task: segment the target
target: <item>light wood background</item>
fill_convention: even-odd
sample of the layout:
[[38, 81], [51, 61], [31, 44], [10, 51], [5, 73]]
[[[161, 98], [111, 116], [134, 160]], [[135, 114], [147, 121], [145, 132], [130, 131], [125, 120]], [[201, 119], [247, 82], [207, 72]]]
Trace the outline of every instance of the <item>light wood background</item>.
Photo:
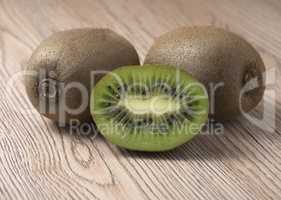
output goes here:
[[[281, 102], [280, 98], [281, 28], [281, 0], [275, 0], [118, 0], [0, 0], [0, 165], [0, 200], [49, 199], [97, 199], [101, 200], [120, 199], [176, 199], [215, 199], [241, 200], [248, 199], [281, 199]], [[221, 135], [200, 135], [189, 143], [171, 152], [163, 153], [138, 153], [119, 149], [108, 143], [100, 136], [94, 139], [82, 138], [68, 134], [67, 130], [59, 129], [50, 121], [31, 111], [27, 112], [31, 107], [21, 83], [21, 78], [17, 74], [40, 41], [56, 31], [81, 27], [108, 27], [121, 34], [134, 44], [143, 59], [154, 38], [176, 27], [186, 25], [208, 25], [220, 26], [240, 34], [250, 41], [260, 52], [268, 69], [271, 73], [266, 96], [267, 102], [274, 106], [276, 113], [268, 113], [262, 126], [273, 131], [261, 129], [243, 118], [225, 124], [225, 133]], [[259, 115], [262, 109], [258, 108], [253, 114]], [[15, 86], [11, 91], [9, 85]], [[275, 127], [271, 121], [276, 122]]]

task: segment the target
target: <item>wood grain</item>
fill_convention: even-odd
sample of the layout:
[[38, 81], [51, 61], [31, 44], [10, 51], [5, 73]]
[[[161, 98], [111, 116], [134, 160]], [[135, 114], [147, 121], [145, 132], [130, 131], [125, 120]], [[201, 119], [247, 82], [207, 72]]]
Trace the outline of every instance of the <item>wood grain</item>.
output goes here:
[[[103, 0], [45, 0], [0, 0], [0, 124], [0, 199], [29, 199], [129, 199], [208, 199], [281, 199], [281, 103], [280, 99], [281, 27], [281, 2], [277, 0], [215, 0], [211, 1], [203, 0]], [[258, 49], [264, 60], [268, 70], [274, 70], [270, 77], [265, 101], [269, 102], [276, 108], [275, 115], [267, 117], [262, 126], [273, 129], [273, 132], [263, 130], [243, 118], [225, 124], [224, 134], [218, 135], [202, 134], [187, 144], [173, 151], [165, 153], [139, 153], [122, 150], [108, 143], [100, 136], [91, 139], [69, 134], [67, 130], [58, 128], [51, 122], [35, 112], [28, 101], [19, 76], [11, 83], [11, 77], [15, 77], [40, 41], [55, 31], [81, 27], [108, 27], [121, 34], [133, 43], [143, 59], [154, 38], [179, 26], [209, 24], [223, 27], [242, 35]], [[253, 115], [259, 115], [262, 110], [262, 106], [253, 111]], [[271, 120], [275, 121], [275, 126], [272, 125]]]

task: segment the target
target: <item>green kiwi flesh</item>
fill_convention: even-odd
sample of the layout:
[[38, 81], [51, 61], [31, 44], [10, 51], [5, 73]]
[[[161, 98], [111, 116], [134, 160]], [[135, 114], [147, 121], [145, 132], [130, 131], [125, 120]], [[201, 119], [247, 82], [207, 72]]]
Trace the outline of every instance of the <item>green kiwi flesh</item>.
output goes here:
[[142, 151], [164, 151], [172, 149], [190, 140], [200, 132], [208, 117], [208, 96], [204, 86], [184, 71], [174, 67], [162, 65], [145, 65], [143, 66], [127, 66], [116, 69], [102, 78], [96, 85], [92, 92], [90, 109], [95, 122], [99, 131], [111, 142], [117, 145], [128, 149]]
[[[37, 48], [32, 55], [25, 70], [33, 75], [27, 75], [24, 82], [27, 93], [30, 100], [34, 107], [43, 115], [63, 125], [68, 124], [72, 118], [81, 122], [91, 121], [92, 119], [90, 114], [89, 103], [90, 92], [92, 87], [91, 82], [93, 77], [91, 72], [108, 71], [124, 65], [130, 65], [139, 64], [139, 59], [136, 51], [132, 45], [125, 39], [113, 31], [106, 29], [101, 29], [83, 28], [57, 32], [42, 42]], [[87, 96], [87, 102], [83, 101], [79, 88], [72, 88], [63, 94], [63, 91], [73, 83], [86, 89]], [[81, 107], [81, 112], [74, 113], [68, 112], [65, 108], [75, 109]], [[96, 80], [102, 76], [101, 75], [95, 76]]]
[[235, 118], [243, 112], [248, 112], [254, 108], [262, 99], [265, 88], [265, 76], [264, 78], [265, 67], [260, 55], [245, 39], [233, 33], [226, 30], [209, 26], [203, 26], [201, 27], [182, 27], [167, 33], [157, 38], [155, 42], [149, 50], [144, 63], [147, 64], [165, 64], [180, 67], [185, 70], [205, 85], [209, 93], [210, 107], [210, 117], [220, 121], [227, 121]]

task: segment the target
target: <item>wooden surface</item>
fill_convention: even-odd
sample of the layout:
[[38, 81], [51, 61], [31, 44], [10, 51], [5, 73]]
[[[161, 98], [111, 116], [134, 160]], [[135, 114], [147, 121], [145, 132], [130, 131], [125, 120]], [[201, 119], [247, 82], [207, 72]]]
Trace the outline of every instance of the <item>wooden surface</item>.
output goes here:
[[[79, 0], [0, 0], [0, 159], [0, 199], [35, 199], [107, 199], [176, 199], [234, 199], [281, 199], [281, 102], [280, 98], [281, 28], [281, 0], [143, 0], [136, 1], [130, 0]], [[271, 117], [267, 117], [264, 127], [269, 126], [275, 131], [263, 130], [243, 118], [225, 124], [225, 133], [221, 135], [200, 135], [191, 142], [174, 151], [165, 153], [138, 153], [121, 150], [106, 142], [99, 135], [96, 139], [82, 138], [68, 134], [67, 130], [59, 129], [51, 122], [30, 109], [31, 107], [21, 83], [21, 78], [16, 76], [13, 90], [7, 87], [15, 75], [19, 71], [40, 41], [56, 31], [81, 27], [109, 27], [130, 40], [136, 47], [142, 60], [155, 37], [176, 27], [186, 25], [206, 25], [209, 24], [223, 27], [242, 35], [252, 43], [261, 54], [268, 69], [275, 70], [269, 81], [266, 97], [267, 101], [272, 103], [276, 109], [275, 124], [270, 123]], [[254, 114], [260, 113], [262, 109], [257, 109]]]

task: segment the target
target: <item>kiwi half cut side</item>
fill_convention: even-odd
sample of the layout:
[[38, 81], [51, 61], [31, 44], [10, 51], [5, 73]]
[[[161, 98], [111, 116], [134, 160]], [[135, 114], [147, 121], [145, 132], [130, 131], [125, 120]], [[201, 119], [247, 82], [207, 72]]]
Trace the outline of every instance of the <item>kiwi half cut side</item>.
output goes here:
[[142, 66], [125, 66], [114, 70], [102, 78], [96, 85], [91, 94], [91, 113], [98, 128], [102, 135], [112, 143], [128, 149], [142, 151], [164, 151], [172, 149], [191, 140], [194, 136], [198, 134], [208, 118], [208, 95], [203, 85], [193, 78], [186, 72], [178, 68], [164, 65], [146, 65]]

